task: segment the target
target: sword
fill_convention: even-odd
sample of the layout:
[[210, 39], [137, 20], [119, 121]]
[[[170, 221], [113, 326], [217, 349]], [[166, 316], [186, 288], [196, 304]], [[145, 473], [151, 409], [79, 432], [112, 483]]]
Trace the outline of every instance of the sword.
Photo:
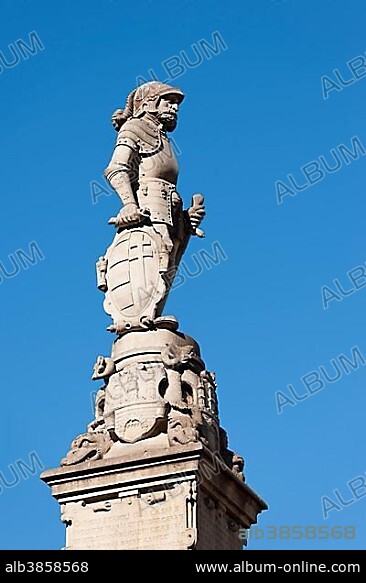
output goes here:
[[[194, 194], [192, 197], [192, 207], [198, 206], [199, 207], [203, 207], [204, 205], [204, 197], [200, 194]], [[199, 238], [203, 238], [206, 236], [205, 235], [204, 231], [196, 227], [192, 227], [192, 234], [199, 237]]]

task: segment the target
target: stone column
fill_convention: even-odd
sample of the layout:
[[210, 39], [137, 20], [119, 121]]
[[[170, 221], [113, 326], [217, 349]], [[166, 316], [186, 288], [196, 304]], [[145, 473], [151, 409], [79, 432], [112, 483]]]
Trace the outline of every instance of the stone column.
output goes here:
[[176, 128], [178, 107], [185, 96], [180, 89], [155, 81], [141, 86], [130, 93], [124, 110], [118, 108], [111, 120], [118, 133], [115, 149], [105, 175], [125, 206], [108, 222], [116, 228], [115, 237], [104, 255], [97, 262], [97, 287], [105, 294], [103, 307], [113, 321], [107, 329], [115, 335], [110, 356], [97, 356], [92, 379], [102, 383], [96, 395], [95, 416], [84, 432], [75, 438], [60, 467], [43, 473], [42, 478], [51, 488], [52, 495], [60, 502], [62, 520], [66, 527], [66, 549], [241, 549], [243, 541], [239, 537], [239, 528], [250, 528], [266, 505], [246, 484], [243, 473], [244, 459], [229, 449], [227, 435], [220, 424], [215, 373], [207, 371], [198, 343], [180, 330], [175, 316], [163, 315], [163, 309], [182, 256], [192, 236], [204, 237], [204, 233], [198, 228], [205, 214], [204, 200], [201, 194], [193, 194], [191, 206], [185, 211], [177, 187], [178, 165], [167, 134]]

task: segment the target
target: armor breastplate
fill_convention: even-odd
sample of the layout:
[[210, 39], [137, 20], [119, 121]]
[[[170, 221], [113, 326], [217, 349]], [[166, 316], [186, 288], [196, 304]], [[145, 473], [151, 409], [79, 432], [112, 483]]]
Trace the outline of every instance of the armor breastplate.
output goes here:
[[178, 174], [178, 164], [172, 147], [170, 142], [166, 136], [162, 133], [160, 140], [160, 144], [158, 150], [152, 153], [140, 153], [140, 160], [139, 175], [141, 179], [154, 178], [161, 179], [176, 185]]
[[181, 200], [176, 191], [176, 185], [178, 173], [178, 164], [172, 147], [168, 138], [154, 119], [147, 115], [140, 118], [132, 118], [124, 124], [118, 136], [117, 145], [130, 144], [135, 144], [138, 157], [138, 188], [136, 193], [140, 208], [149, 208], [152, 223], [163, 223], [173, 226], [174, 209], [181, 205]]

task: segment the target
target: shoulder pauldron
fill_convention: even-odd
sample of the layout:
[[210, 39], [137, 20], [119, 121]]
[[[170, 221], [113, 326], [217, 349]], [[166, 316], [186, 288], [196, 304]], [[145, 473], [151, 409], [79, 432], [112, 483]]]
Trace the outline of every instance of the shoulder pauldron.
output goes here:
[[162, 138], [158, 127], [154, 123], [144, 119], [145, 118], [130, 118], [123, 126], [118, 135], [117, 141], [117, 145], [128, 144], [131, 140], [136, 144], [139, 154], [144, 155], [150, 155], [159, 151], [162, 146]]

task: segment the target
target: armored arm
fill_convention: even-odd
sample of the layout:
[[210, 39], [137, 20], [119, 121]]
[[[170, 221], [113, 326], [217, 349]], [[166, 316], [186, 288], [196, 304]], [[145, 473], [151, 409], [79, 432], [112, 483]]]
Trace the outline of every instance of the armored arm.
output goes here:
[[109, 222], [114, 224], [116, 228], [139, 224], [141, 224], [142, 218], [135, 194], [135, 192], [138, 182], [139, 157], [137, 141], [127, 131], [127, 136], [124, 127], [118, 134], [116, 145], [109, 165], [104, 172], [106, 178], [109, 183], [116, 192], [124, 205], [116, 217], [112, 217]]
[[116, 192], [124, 205], [135, 205], [137, 208], [137, 201], [134, 193], [133, 182], [137, 180], [136, 171], [138, 164], [137, 160], [138, 156], [137, 145], [131, 137], [123, 137], [123, 129], [118, 136], [115, 148], [110, 163], [103, 173], [111, 186]]

